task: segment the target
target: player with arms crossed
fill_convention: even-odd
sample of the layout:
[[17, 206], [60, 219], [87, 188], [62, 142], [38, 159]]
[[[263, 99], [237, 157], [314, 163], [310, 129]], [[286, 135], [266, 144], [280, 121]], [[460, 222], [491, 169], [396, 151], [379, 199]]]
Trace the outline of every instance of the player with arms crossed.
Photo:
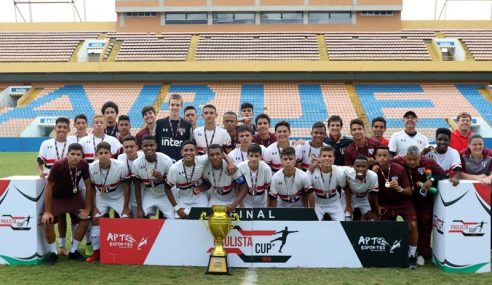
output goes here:
[[[49, 253], [47, 259], [48, 264], [53, 264], [57, 262], [58, 258], [55, 240], [54, 224], [57, 223], [59, 217], [68, 213], [73, 221], [78, 222], [69, 254], [69, 259], [83, 261], [86, 259], [79, 253], [78, 247], [87, 230], [89, 216], [92, 205], [92, 187], [90, 179], [88, 163], [83, 159], [82, 146], [76, 142], [68, 146], [68, 157], [60, 159], [54, 163], [48, 178], [45, 195], [45, 209], [41, 221], [44, 226], [44, 232], [46, 240], [49, 245]], [[83, 196], [78, 186], [80, 181], [83, 181], [88, 190]]]
[[314, 208], [314, 199], [312, 193], [313, 190], [308, 175], [300, 169], [296, 168], [296, 150], [292, 147], [287, 147], [281, 151], [282, 169], [272, 176], [271, 189], [268, 196], [269, 198], [269, 206], [275, 208], [277, 207], [282, 208]]
[[345, 173], [347, 177], [347, 184], [345, 188], [345, 199], [346, 203], [345, 210], [345, 216], [351, 216], [355, 221], [360, 219], [354, 215], [354, 209], [358, 208], [361, 211], [361, 220], [372, 220], [377, 219], [378, 215], [377, 195], [379, 190], [377, 174], [369, 169], [369, 162], [366, 156], [361, 155], [356, 157], [352, 168], [346, 169]]
[[127, 174], [127, 168], [122, 162], [111, 158], [111, 145], [106, 142], [102, 142], [97, 145], [96, 151], [98, 160], [94, 161], [89, 168], [90, 175], [95, 191], [95, 202], [92, 211], [93, 223], [91, 231], [91, 238], [94, 252], [91, 256], [87, 258], [87, 262], [93, 262], [100, 259], [100, 234], [99, 217], [109, 214], [111, 207], [120, 218], [128, 217], [123, 211], [125, 196], [131, 195], [121, 187], [121, 181], [124, 180]]

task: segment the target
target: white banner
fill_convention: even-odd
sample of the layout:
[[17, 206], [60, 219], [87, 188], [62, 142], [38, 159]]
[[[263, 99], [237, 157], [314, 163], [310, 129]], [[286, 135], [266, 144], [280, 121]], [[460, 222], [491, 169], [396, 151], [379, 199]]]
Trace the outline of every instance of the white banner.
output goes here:
[[445, 271], [452, 272], [490, 272], [490, 244], [491, 240], [490, 233], [490, 210], [491, 190], [490, 186], [486, 187], [477, 182], [473, 181], [462, 180], [458, 186], [454, 187], [447, 181], [439, 181], [439, 192], [436, 198], [434, 208], [433, 233], [433, 251], [434, 261], [438, 267]]
[[41, 263], [43, 258], [47, 252], [47, 245], [44, 238], [43, 229], [40, 223], [40, 216], [44, 207], [44, 192], [45, 180], [35, 176], [14, 176], [0, 179], [0, 264], [22, 265], [27, 264], [36, 264]]

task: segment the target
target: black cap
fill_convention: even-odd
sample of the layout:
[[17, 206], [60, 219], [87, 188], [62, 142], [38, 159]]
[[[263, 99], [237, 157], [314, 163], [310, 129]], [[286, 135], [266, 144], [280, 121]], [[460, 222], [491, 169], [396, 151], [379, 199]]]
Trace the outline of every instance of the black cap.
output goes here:
[[416, 118], [418, 118], [418, 117], [414, 111], [407, 111], [403, 116], [403, 118], [406, 118], [408, 116], [412, 116]]

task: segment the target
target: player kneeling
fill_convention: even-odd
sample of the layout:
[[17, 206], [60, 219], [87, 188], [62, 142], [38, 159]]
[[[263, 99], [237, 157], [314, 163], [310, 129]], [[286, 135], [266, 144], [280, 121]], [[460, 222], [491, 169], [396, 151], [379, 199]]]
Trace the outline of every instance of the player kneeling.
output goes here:
[[340, 197], [340, 195], [337, 190], [337, 187], [345, 188], [346, 184], [345, 167], [333, 165], [335, 159], [333, 146], [324, 146], [320, 148], [319, 162], [316, 161], [313, 165], [317, 165], [312, 172], [310, 166], [308, 174], [314, 190], [315, 206], [314, 208], [319, 220], [322, 220], [325, 214], [328, 214], [332, 221], [344, 221], [344, 214]]
[[[67, 214], [70, 214], [72, 221], [78, 222], [69, 254], [69, 259], [82, 261], [86, 259], [79, 252], [78, 247], [87, 230], [92, 198], [91, 199], [92, 187], [90, 180], [89, 165], [83, 158], [82, 146], [77, 143], [69, 144], [67, 157], [55, 162], [52, 167], [48, 179], [45, 195], [45, 210], [42, 218], [42, 222], [46, 239], [49, 245], [49, 252], [47, 260], [49, 264], [57, 263], [58, 257], [55, 241], [55, 237], [54, 224], [58, 222], [56, 217]], [[78, 186], [81, 179], [83, 180], [87, 190], [84, 198]]]
[[272, 177], [271, 190], [269, 194], [269, 207], [291, 208], [314, 207], [314, 199], [312, 193], [313, 190], [308, 176], [306, 173], [296, 167], [296, 150], [292, 147], [287, 147], [282, 150], [280, 156], [282, 165], [282, 169], [276, 172]]
[[[220, 145], [216, 144], [211, 144], [208, 149], [208, 155], [210, 163], [207, 164], [203, 172], [203, 181], [211, 185], [211, 196], [209, 202], [209, 206], [218, 205], [227, 205], [229, 211], [234, 211], [246, 194], [247, 190], [247, 185], [244, 176], [237, 169], [229, 156], [224, 154]], [[228, 169], [231, 165], [234, 170], [232, 174]], [[234, 190], [234, 186], [239, 190], [237, 194]]]
[[93, 225], [91, 231], [91, 238], [94, 252], [93, 255], [87, 258], [87, 262], [93, 262], [100, 259], [100, 234], [99, 217], [109, 214], [111, 207], [119, 217], [128, 217], [127, 215], [123, 215], [124, 201], [125, 200], [123, 187], [120, 187], [121, 181], [124, 180], [127, 174], [127, 168], [122, 162], [111, 158], [111, 145], [103, 141], [97, 145], [96, 151], [98, 160], [94, 161], [89, 168], [90, 176], [95, 190], [95, 206], [92, 211], [93, 219]]
[[171, 187], [166, 182], [166, 177], [172, 164], [172, 159], [165, 154], [156, 152], [157, 148], [157, 144], [154, 136], [149, 135], [145, 135], [142, 140], [142, 148], [144, 155], [137, 158], [132, 166], [132, 172], [142, 181], [143, 187], [141, 200], [138, 196], [137, 192], [137, 208], [143, 208], [143, 215], [148, 218], [151, 216], [155, 215], [157, 209], [160, 210], [164, 218], [169, 219], [174, 219], [174, 210], [166, 195], [166, 191]]
[[252, 144], [248, 147], [247, 154], [248, 160], [238, 164], [238, 169], [245, 177], [248, 189], [247, 194], [242, 201], [241, 206], [245, 208], [263, 208], [267, 207], [267, 196], [270, 189], [272, 174], [271, 166], [261, 160], [262, 154], [262, 148], [256, 144]]
[[[346, 215], [348, 214], [353, 216], [354, 212], [354, 209], [358, 208], [361, 213], [360, 220], [372, 220], [377, 219], [378, 215], [377, 208], [377, 194], [379, 190], [378, 185], [378, 179], [377, 174], [369, 169], [369, 162], [367, 156], [360, 155], [356, 157], [353, 167], [346, 169], [345, 173], [347, 177], [347, 184], [345, 190], [346, 205], [345, 209]], [[359, 218], [354, 218], [354, 220], [359, 220]]]

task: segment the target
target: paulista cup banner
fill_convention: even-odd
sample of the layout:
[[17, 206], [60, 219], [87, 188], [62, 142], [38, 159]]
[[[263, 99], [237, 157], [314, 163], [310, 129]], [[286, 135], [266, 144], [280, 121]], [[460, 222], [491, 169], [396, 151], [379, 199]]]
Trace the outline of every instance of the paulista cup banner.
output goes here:
[[[348, 222], [318, 221], [313, 209], [276, 209], [261, 208], [257, 209], [237, 209], [240, 220], [229, 232], [223, 241], [230, 267], [297, 267], [332, 268], [349, 267], [353, 268], [368, 267], [408, 267], [408, 226], [406, 222]], [[190, 213], [188, 220], [127, 219], [101, 219], [101, 264], [134, 264], [192, 266], [207, 266], [211, 252], [214, 248], [214, 239], [202, 221], [194, 220], [204, 211], [211, 210], [204, 208], [193, 208]]]
[[448, 181], [439, 181], [439, 191], [435, 199], [433, 225], [433, 258], [436, 265], [444, 271], [449, 272], [490, 272], [491, 230], [491, 187], [483, 185], [477, 181], [463, 180], [455, 187]]
[[44, 194], [45, 180], [36, 176], [13, 176], [0, 179], [0, 264], [21, 265], [30, 265], [42, 263], [47, 254], [48, 247], [44, 237], [42, 225], [40, 223], [40, 219], [44, 206]]

